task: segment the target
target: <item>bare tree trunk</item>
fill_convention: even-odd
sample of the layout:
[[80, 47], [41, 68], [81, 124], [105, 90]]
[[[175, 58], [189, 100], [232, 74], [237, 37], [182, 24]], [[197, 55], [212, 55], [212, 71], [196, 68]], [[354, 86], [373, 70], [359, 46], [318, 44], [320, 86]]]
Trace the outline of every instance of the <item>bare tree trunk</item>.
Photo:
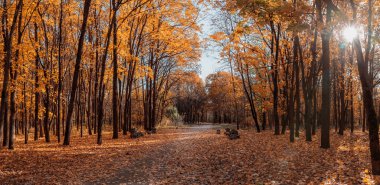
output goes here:
[[[291, 78], [290, 97], [289, 108], [290, 106], [289, 113], [289, 120], [290, 138], [290, 142], [294, 142], [295, 133], [294, 122], [294, 114], [293, 116], [294, 110], [294, 98], [298, 99], [299, 95], [300, 97], [299, 90], [299, 63], [298, 65], [299, 59], [298, 55], [299, 49], [299, 38], [297, 34], [294, 38], [293, 47], [293, 68], [292, 72], [293, 74]], [[299, 116], [299, 103], [297, 99], [296, 114], [296, 122], [299, 126], [300, 117]], [[293, 88], [294, 80], [296, 81], [295, 84], [295, 97], [293, 97]]]
[[71, 91], [70, 99], [66, 121], [66, 128], [65, 132], [64, 145], [69, 145], [70, 143], [71, 129], [71, 122], [74, 106], [74, 104], [79, 77], [80, 66], [83, 50], [83, 46], [86, 30], [89, 11], [90, 10], [91, 0], [85, 0], [84, 5], [83, 22], [81, 27], [80, 36], [78, 44], [78, 49], [76, 59], [74, 74]]
[[[39, 105], [40, 99], [39, 86], [39, 72], [38, 74], [39, 68], [39, 61], [40, 59], [38, 53], [38, 49], [36, 49], [35, 68], [35, 105], [34, 124], [34, 130], [35, 128], [34, 136], [34, 140], [37, 141], [39, 136], [38, 137], [39, 123]], [[34, 25], [35, 29], [35, 41], [38, 42], [38, 30], [36, 22]]]
[[[355, 132], [354, 131], [354, 105], [353, 88], [353, 83], [352, 76], [350, 76], [349, 79], [350, 101], [350, 119], [351, 129], [351, 133]], [[350, 63], [351, 67], [350, 67], [349, 71], [350, 75], [352, 73], [353, 61], [353, 55], [355, 51], [354, 52], [354, 47], [351, 47], [352, 51], [350, 53]], [[360, 111], [361, 109], [359, 108], [358, 110]]]
[[102, 143], [102, 128], [104, 120], [104, 109], [103, 111], [104, 102], [105, 90], [104, 79], [106, 64], [106, 60], [107, 58], [109, 45], [112, 31], [113, 27], [113, 23], [117, 22], [116, 21], [116, 11], [112, 10], [113, 11], [111, 23], [109, 26], [107, 33], [106, 39], [106, 43], [103, 55], [101, 61], [101, 70], [99, 88], [99, 92], [98, 97], [99, 97], [97, 110], [98, 108], [98, 131], [97, 144], [101, 145]]
[[[339, 54], [341, 69], [339, 72], [341, 75], [339, 75], [340, 77], [340, 96], [339, 94], [340, 100], [340, 111], [339, 130], [339, 134], [342, 135], [343, 135], [345, 127], [346, 121], [346, 114], [345, 95], [345, 83], [344, 79], [345, 73], [345, 58], [344, 60], [345, 54], [345, 45], [344, 48], [340, 48]], [[343, 47], [342, 45], [341, 47]]]
[[[113, 139], [117, 139], [118, 137], [118, 126], [119, 122], [118, 111], [118, 61], [117, 56], [118, 58], [117, 51], [117, 19], [118, 18], [114, 17], [113, 24], [114, 25], [110, 25], [114, 27], [113, 30], [113, 87], [112, 96], [113, 124]], [[117, 14], [117, 7], [116, 0], [112, 0], [113, 6], [113, 8], [115, 12], [114, 16], [116, 16]]]
[[9, 133], [9, 127], [8, 129], [9, 124], [8, 113], [9, 104], [6, 104], [5, 107], [5, 111], [3, 117], [4, 115], [4, 121], [3, 134], [4, 132], [3, 137], [3, 146], [7, 146], [8, 145], [9, 137], [8, 139]]
[[58, 86], [57, 105], [57, 122], [56, 126], [57, 134], [56, 132], [58, 143], [60, 143], [61, 139], [60, 127], [61, 121], [61, 104], [62, 86], [63, 86], [62, 81], [62, 60], [61, 56], [62, 44], [62, 34], [63, 14], [63, 0], [61, 0], [60, 3], [59, 25], [58, 47]]
[[90, 78], [89, 81], [88, 88], [87, 107], [88, 105], [87, 110], [87, 125], [88, 135], [92, 135], [92, 129], [91, 125], [92, 119], [91, 120], [92, 114], [92, 109], [91, 102], [92, 98], [91, 100], [92, 90], [92, 70], [93, 70], [91, 67], [89, 77]]
[[278, 111], [278, 103], [279, 99], [278, 94], [278, 84], [279, 68], [278, 64], [279, 52], [280, 48], [279, 47], [280, 42], [279, 44], [281, 29], [281, 27], [279, 23], [277, 29], [277, 35], [276, 32], [275, 27], [273, 22], [271, 23], [272, 35], [272, 46], [274, 41], [276, 46], [274, 61], [273, 64], [272, 82], [273, 80], [273, 111], [275, 126], [275, 135], [279, 135], [280, 133], [280, 127]]
[[[321, 34], [322, 40], [322, 95], [321, 130], [321, 148], [330, 148], [330, 140], [329, 136], [330, 126], [330, 106], [331, 101], [330, 90], [331, 90], [330, 83], [331, 79], [330, 78], [330, 45], [331, 29], [329, 25], [331, 21], [332, 9], [330, 4], [328, 4], [327, 7], [326, 24]], [[321, 11], [321, 7], [319, 7], [319, 11]], [[322, 19], [320, 16], [320, 22]]]

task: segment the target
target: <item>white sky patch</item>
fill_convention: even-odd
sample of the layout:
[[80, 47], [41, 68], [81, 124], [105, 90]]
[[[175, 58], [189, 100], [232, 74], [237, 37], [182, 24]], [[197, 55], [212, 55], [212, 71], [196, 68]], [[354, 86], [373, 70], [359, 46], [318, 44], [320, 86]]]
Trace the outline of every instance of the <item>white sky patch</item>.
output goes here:
[[[211, 42], [207, 42], [203, 45], [205, 45], [202, 49], [202, 55], [200, 61], [201, 69], [201, 73], [200, 75], [204, 82], [208, 75], [212, 74], [222, 69], [223, 65], [218, 62], [220, 60], [219, 55], [219, 51], [217, 51], [217, 47], [213, 46]], [[201, 17], [199, 23], [201, 25], [202, 31], [203, 32], [201, 36], [202, 39], [206, 40], [213, 34], [212, 19], [215, 15], [216, 12], [210, 9], [207, 9], [207, 7], [201, 6], [201, 12], [202, 10]]]

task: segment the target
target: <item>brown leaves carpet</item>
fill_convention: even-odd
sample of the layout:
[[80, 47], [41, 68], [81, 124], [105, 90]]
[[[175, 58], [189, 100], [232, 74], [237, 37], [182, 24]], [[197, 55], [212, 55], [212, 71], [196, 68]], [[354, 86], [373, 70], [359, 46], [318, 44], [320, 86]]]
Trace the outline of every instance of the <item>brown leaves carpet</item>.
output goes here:
[[122, 136], [116, 140], [111, 140], [111, 133], [104, 134], [104, 144], [100, 146], [96, 145], [96, 136], [73, 137], [71, 147], [64, 147], [53, 139], [51, 143], [44, 143], [42, 138], [36, 142], [31, 140], [29, 144], [24, 145], [20, 135], [14, 151], [0, 150], [0, 184], [7, 184], [149, 184], [376, 184], [370, 174], [370, 164], [368, 146], [368, 137], [366, 133], [356, 132], [352, 135], [348, 133], [343, 137], [331, 132], [331, 149], [321, 149], [318, 136], [313, 137], [313, 142], [305, 142], [303, 136], [294, 143], [289, 143], [288, 135], [274, 136], [272, 131], [257, 133], [253, 130], [240, 130], [241, 139], [235, 140], [230, 140], [223, 134], [217, 135], [215, 131], [219, 126], [206, 125], [175, 129], [162, 129], [156, 134], [133, 140]]

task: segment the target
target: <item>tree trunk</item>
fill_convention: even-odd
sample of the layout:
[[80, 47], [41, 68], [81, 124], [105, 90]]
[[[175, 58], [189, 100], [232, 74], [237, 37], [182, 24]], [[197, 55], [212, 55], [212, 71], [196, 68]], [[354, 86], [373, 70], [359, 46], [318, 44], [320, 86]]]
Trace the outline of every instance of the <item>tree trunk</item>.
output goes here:
[[326, 24], [321, 34], [322, 40], [322, 95], [322, 99], [321, 122], [321, 148], [330, 148], [330, 140], [329, 136], [330, 126], [330, 106], [331, 100], [330, 93], [331, 89], [330, 84], [331, 79], [330, 78], [330, 44], [331, 30], [330, 26], [332, 10], [330, 4], [328, 4], [327, 7]]
[[83, 46], [85, 35], [88, 17], [89, 12], [90, 10], [91, 0], [85, 0], [84, 5], [83, 22], [81, 27], [80, 36], [78, 44], [78, 51], [77, 51], [75, 67], [73, 81], [72, 80], [72, 85], [70, 99], [66, 121], [66, 125], [64, 141], [63, 145], [69, 145], [70, 143], [71, 129], [71, 122], [74, 106], [75, 97], [78, 84], [80, 68], [80, 66], [83, 50]]
[[97, 110], [98, 108], [98, 131], [97, 144], [101, 145], [102, 143], [102, 128], [104, 120], [104, 109], [103, 111], [104, 101], [105, 92], [104, 77], [105, 73], [106, 63], [111, 35], [113, 27], [113, 23], [116, 23], [116, 11], [113, 10], [112, 18], [111, 23], [108, 28], [106, 39], [106, 43], [103, 55], [101, 61], [101, 70], [99, 88], [99, 92], [98, 97], [99, 97]]
[[279, 135], [280, 133], [280, 127], [278, 111], [278, 103], [279, 99], [278, 94], [278, 82], [279, 68], [278, 66], [279, 50], [280, 31], [280, 25], [278, 25], [277, 35], [273, 24], [272, 22], [272, 38], [273, 36], [276, 44], [275, 59], [274, 57], [272, 78], [273, 84], [273, 111], [275, 126], [275, 135]]
[[57, 119], [56, 130], [57, 140], [59, 144], [61, 140], [60, 126], [61, 122], [61, 104], [62, 86], [63, 86], [62, 81], [62, 60], [61, 56], [62, 44], [62, 34], [63, 14], [63, 0], [61, 0], [60, 3], [59, 25], [58, 52], [58, 86], [57, 105]]
[[339, 130], [339, 134], [343, 136], [346, 122], [346, 115], [345, 96], [345, 80], [344, 82], [345, 74], [345, 58], [344, 60], [345, 54], [345, 46], [341, 46], [340, 49], [339, 53], [340, 57], [339, 56], [340, 60], [341, 70], [338, 72], [342, 75], [340, 75], [340, 81], [339, 79], [340, 84], [339, 89], [340, 87], [340, 96], [339, 94], [340, 100], [340, 111]]
[[118, 61], [117, 56], [118, 58], [117, 51], [117, 19], [116, 17], [117, 13], [116, 0], [113, 0], [113, 8], [115, 12], [113, 20], [113, 46], [113, 83], [112, 100], [113, 120], [113, 139], [117, 139], [118, 137], [118, 126], [119, 122], [118, 111]]

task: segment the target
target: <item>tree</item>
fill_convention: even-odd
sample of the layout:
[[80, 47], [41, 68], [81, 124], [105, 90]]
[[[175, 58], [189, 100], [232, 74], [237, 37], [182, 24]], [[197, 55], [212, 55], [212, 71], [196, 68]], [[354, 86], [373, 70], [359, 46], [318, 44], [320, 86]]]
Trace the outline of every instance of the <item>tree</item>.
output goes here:
[[[331, 90], [330, 85], [330, 45], [331, 29], [329, 25], [331, 21], [332, 11], [331, 3], [327, 3], [326, 24], [321, 32], [322, 42], [322, 55], [321, 59], [322, 65], [322, 97], [321, 124], [322, 125], [321, 130], [321, 148], [329, 148], [330, 146], [329, 136], [330, 124], [330, 104], [331, 100], [330, 93]], [[318, 21], [323, 24], [322, 7], [322, 1], [316, 0], [316, 4], [319, 16]]]
[[186, 72], [180, 71], [175, 74], [179, 77], [172, 79], [173, 86], [172, 90], [174, 95], [174, 104], [177, 109], [179, 114], [183, 117], [183, 121], [186, 123], [191, 124], [197, 123], [205, 120], [205, 116], [206, 112], [205, 112], [207, 100], [206, 91], [205, 86], [201, 78], [194, 72]]
[[[2, 23], [3, 41], [4, 41], [3, 50], [5, 54], [4, 59], [4, 71], [3, 84], [1, 96], [0, 115], [0, 130], [4, 130], [3, 135], [3, 146], [6, 146], [8, 141], [8, 117], [7, 113], [8, 101], [8, 90], [10, 73], [11, 65], [11, 59], [13, 43], [13, 37], [16, 30], [17, 20], [20, 14], [20, 11], [22, 7], [23, 1], [21, 0], [17, 2], [16, 8], [13, 14], [13, 18], [9, 28], [8, 24], [8, 15], [11, 14], [8, 7], [9, 6], [7, 0], [4, 0], [3, 3]], [[1, 139], [1, 134], [0, 137]]]
[[70, 98], [70, 102], [68, 107], [68, 111], [66, 121], [66, 128], [64, 141], [63, 145], [70, 145], [71, 125], [72, 113], [73, 113], [75, 97], [76, 96], [76, 92], [78, 85], [80, 67], [83, 50], [83, 44], [85, 36], [87, 23], [91, 4], [91, 0], [85, 0], [84, 4], [83, 17], [83, 21], [80, 32], [80, 36], [78, 44], [78, 49], [76, 57], [75, 69], [74, 74], [71, 91]]
[[[363, 100], [366, 112], [367, 112], [367, 121], [369, 124], [369, 133], [371, 158], [372, 170], [372, 174], [376, 175], [380, 175], [380, 154], [379, 137], [378, 133], [379, 129], [377, 117], [375, 110], [373, 101], [372, 88], [369, 81], [368, 77], [368, 73], [364, 57], [363, 55], [361, 43], [358, 36], [356, 36], [353, 41], [356, 53], [357, 58], [357, 62], [359, 73], [363, 94]], [[354, 17], [354, 21], [356, 21], [356, 8], [354, 2], [351, 0], [350, 3], [354, 13], [353, 12]], [[371, 7], [372, 2], [369, 0], [369, 9], [373, 8]], [[371, 16], [371, 11], [369, 11], [369, 16]], [[371, 27], [371, 23], [369, 23], [369, 27]], [[371, 43], [370, 39], [368, 42]], [[368, 20], [371, 21], [371, 19]]]

